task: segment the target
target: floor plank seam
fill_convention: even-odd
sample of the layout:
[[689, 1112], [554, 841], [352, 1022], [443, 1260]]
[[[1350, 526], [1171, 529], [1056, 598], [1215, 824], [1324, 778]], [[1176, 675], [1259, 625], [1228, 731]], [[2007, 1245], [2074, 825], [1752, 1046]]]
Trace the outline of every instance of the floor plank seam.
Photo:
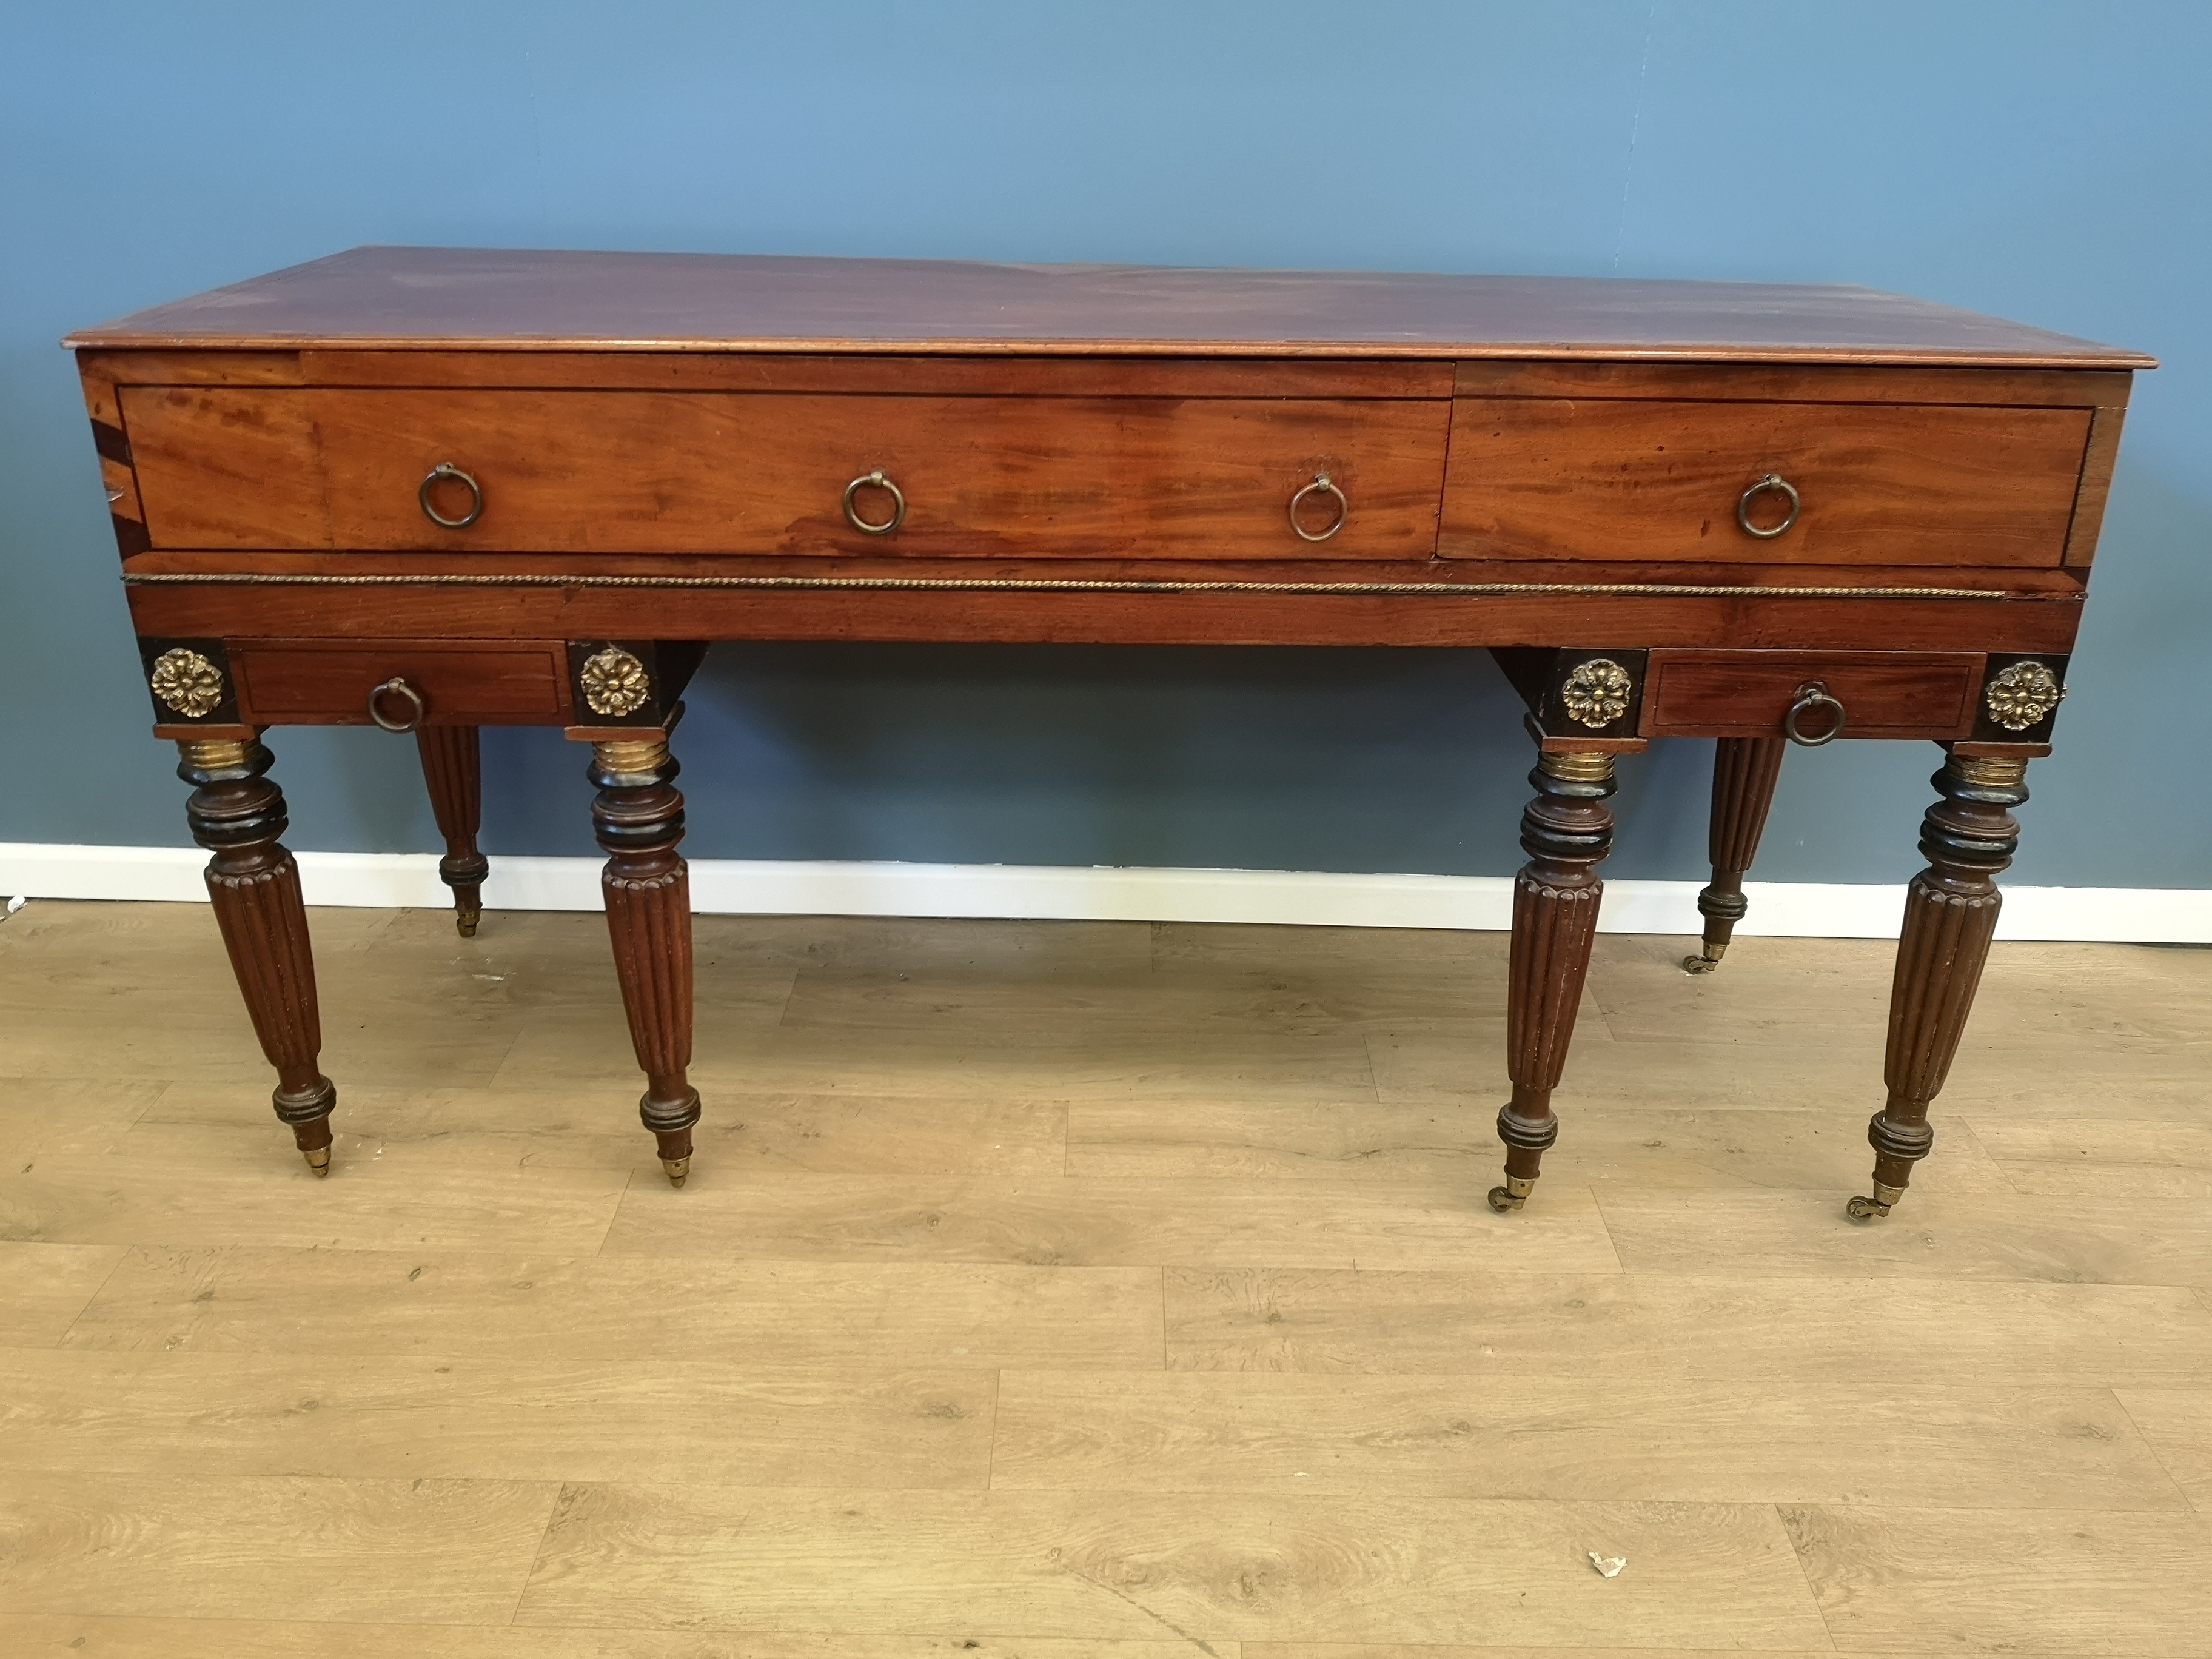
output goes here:
[[556, 1481], [553, 1486], [536, 1550], [522, 1575], [507, 1618], [501, 1627], [516, 1627], [521, 1607], [544, 1561], [554, 1528], [571, 1492], [578, 1483]]
[[1784, 1510], [1784, 1505], [1777, 1504], [1771, 1506], [1776, 1521], [1798, 1567], [1813, 1610], [1821, 1625], [1831, 1652], [1841, 1652], [1844, 1650], [1838, 1641], [1835, 1630], [1829, 1619], [1814, 1578], [1811, 1566]]
[[1163, 1264], [1158, 1270], [1160, 1328], [1160, 1369], [1164, 1372], [1172, 1369], [1168, 1281], [1170, 1269]]
[[2120, 1389], [2115, 1386], [2106, 1390], [2112, 1398], [2115, 1405], [2142, 1440], [2153, 1459], [2159, 1466], [2188, 1510], [2194, 1514], [2204, 1514], [2187, 1487], [2182, 1484], [2154, 1438], [2144, 1431], [2140, 1421], [2129, 1407]]
[[620, 1252], [611, 1256], [605, 1246], [612, 1237], [623, 1206], [629, 1198], [639, 1173], [634, 1164], [626, 1173], [613, 1205], [610, 1206], [605, 1224], [601, 1230], [599, 1238], [589, 1254], [590, 1257], [599, 1259], [618, 1259]]
[[1607, 1214], [1605, 1201], [1601, 1194], [1603, 1182], [1591, 1182], [1587, 1189], [1615, 1262], [1616, 1271], [1625, 1277], [1630, 1273], [1611, 1219]]
[[1005, 1371], [1003, 1368], [993, 1371], [990, 1407], [991, 1419], [989, 1432], [986, 1438], [986, 1477], [983, 1485], [986, 1492], [995, 1490], [995, 1456], [1000, 1425], [1000, 1407], [1003, 1392]]
[[58, 1350], [70, 1347], [70, 1338], [116, 1276], [130, 1261], [133, 1246], [118, 1247], [115, 1260], [98, 1286], [94, 1289], [57, 1337], [52, 1346]]

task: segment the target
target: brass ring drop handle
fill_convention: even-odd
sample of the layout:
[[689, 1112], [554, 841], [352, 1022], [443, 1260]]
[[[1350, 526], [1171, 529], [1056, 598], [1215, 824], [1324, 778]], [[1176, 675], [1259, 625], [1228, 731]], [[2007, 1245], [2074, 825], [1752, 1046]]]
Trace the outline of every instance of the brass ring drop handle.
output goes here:
[[[1343, 491], [1325, 471], [1315, 473], [1312, 481], [1297, 490], [1290, 499], [1288, 511], [1291, 526], [1302, 539], [1310, 543], [1324, 542], [1335, 535], [1343, 526], [1348, 516], [1348, 502]], [[1300, 521], [1299, 507], [1307, 496], [1325, 494], [1334, 497], [1336, 503], [1334, 517], [1327, 528], [1317, 532], [1309, 532]]]
[[[423, 478], [418, 488], [418, 503], [428, 520], [443, 529], [467, 528], [477, 520], [483, 508], [483, 493], [474, 477], [447, 462], [441, 462]], [[459, 483], [470, 492], [471, 506], [465, 515], [457, 519], [441, 516], [431, 501], [433, 486], [448, 480]]]
[[[900, 528], [908, 507], [902, 493], [879, 468], [849, 482], [843, 493], [842, 504], [845, 516], [856, 530], [871, 536], [887, 536]], [[876, 488], [889, 492], [894, 504], [891, 516], [884, 521], [871, 521], [862, 518], [855, 504], [856, 492], [864, 488]]]
[[[1740, 497], [1735, 514], [1741, 528], [1754, 538], [1771, 539], [1780, 537], [1792, 527], [1799, 517], [1802, 503], [1798, 490], [1779, 475], [1770, 472], [1751, 485]], [[1749, 515], [1753, 504], [1762, 494], [1778, 494], [1787, 501], [1787, 512], [1780, 523], [1766, 529], [1753, 525]]]
[[[1806, 747], [1823, 746], [1844, 734], [1847, 718], [1842, 702], [1832, 696], [1824, 683], [1814, 681], [1802, 686], [1782, 720], [1784, 734], [1791, 743]], [[1809, 737], [1802, 731], [1801, 723], [1807, 713], [1824, 707], [1832, 712], [1832, 722], [1825, 732]]]
[[[426, 702], [421, 693], [402, 677], [394, 676], [374, 688], [368, 699], [368, 713], [372, 722], [386, 732], [403, 734], [415, 731], [421, 724], [427, 713]], [[410, 707], [406, 719], [395, 720], [387, 717], [382, 705], [386, 697], [403, 698]]]

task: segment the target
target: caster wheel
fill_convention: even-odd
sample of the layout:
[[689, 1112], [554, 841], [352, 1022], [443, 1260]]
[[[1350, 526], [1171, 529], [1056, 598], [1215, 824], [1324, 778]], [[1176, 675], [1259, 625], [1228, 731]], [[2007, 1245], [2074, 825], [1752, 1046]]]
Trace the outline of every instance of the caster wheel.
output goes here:
[[1708, 958], [1701, 955], [1691, 955], [1682, 958], [1681, 966], [1685, 973], [1694, 975], [1710, 974], [1716, 970], [1719, 964], [1717, 960]]
[[1496, 1212], [1502, 1214], [1510, 1213], [1522, 1207], [1523, 1200], [1516, 1197], [1504, 1186], [1490, 1188], [1487, 1196], [1488, 1206]]
[[1862, 1223], [1889, 1214], [1890, 1206], [1869, 1197], [1855, 1196], [1847, 1202], [1846, 1212], [1849, 1219]]

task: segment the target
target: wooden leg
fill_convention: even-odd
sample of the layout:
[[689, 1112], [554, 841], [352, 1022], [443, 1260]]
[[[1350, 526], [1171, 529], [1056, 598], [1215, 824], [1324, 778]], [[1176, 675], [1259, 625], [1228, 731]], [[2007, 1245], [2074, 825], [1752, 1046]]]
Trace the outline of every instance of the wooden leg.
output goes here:
[[2022, 757], [1975, 758], [1952, 754], [1931, 781], [1942, 797], [1924, 816], [1920, 849], [1929, 863], [1909, 885], [1893, 981], [1885, 1067], [1887, 1103], [1870, 1121], [1868, 1136], [1876, 1153], [1871, 1197], [1854, 1197], [1846, 1207], [1855, 1221], [1887, 1214], [1908, 1185], [1912, 1164], [1929, 1153], [1935, 1135], [1927, 1120], [1929, 1105], [1943, 1085], [1961, 1037], [2002, 902], [1994, 878], [2011, 863], [2020, 829], [2008, 810], [2027, 799]]
[[435, 819], [447, 849], [438, 867], [441, 880], [453, 890], [458, 933], [465, 938], [476, 935], [482, 912], [481, 888], [489, 873], [489, 862], [476, 847], [481, 817], [481, 769], [478, 728], [472, 726], [424, 726], [416, 731], [418, 750]]
[[1558, 1137], [1549, 1098], [1560, 1079], [1587, 972], [1602, 888], [1595, 869], [1610, 851], [1614, 822], [1605, 800], [1615, 792], [1613, 757], [1608, 752], [1544, 753], [1528, 778], [1539, 793], [1522, 815], [1521, 842], [1530, 859], [1516, 876], [1509, 986], [1508, 1070], [1513, 1086], [1510, 1102], [1498, 1113], [1498, 1131], [1506, 1147], [1505, 1184], [1490, 1190], [1489, 1205], [1500, 1213], [1521, 1208], [1539, 1174], [1542, 1153]]
[[220, 930], [261, 1047], [279, 1076], [272, 1100], [277, 1117], [293, 1128], [296, 1146], [316, 1176], [327, 1176], [332, 1138], [329, 1120], [337, 1099], [334, 1086], [318, 1069], [320, 1034], [312, 951], [295, 861], [278, 839], [288, 826], [285, 802], [278, 787], [266, 778], [273, 757], [258, 740], [181, 740], [179, 776], [194, 786], [186, 811], [194, 840], [212, 854], [204, 876]]
[[672, 1185], [684, 1186], [692, 1152], [691, 1129], [701, 1115], [699, 1095], [687, 1082], [693, 1019], [693, 965], [687, 866], [676, 849], [684, 834], [683, 797], [672, 785], [680, 769], [670, 755], [665, 732], [647, 731], [635, 738], [596, 742], [589, 778], [599, 790], [592, 812], [597, 840], [609, 856], [601, 879], [615, 962], [636, 1055], [649, 1085], [641, 1101], [641, 1120], [656, 1137], [660, 1160]]
[[1771, 805], [1788, 742], [1784, 738], [1723, 738], [1717, 741], [1709, 836], [1712, 881], [1698, 896], [1698, 908], [1705, 919], [1700, 953], [1683, 959], [1684, 970], [1692, 973], [1713, 972], [1725, 954], [1735, 926], [1747, 911], [1741, 881], [1753, 861]]

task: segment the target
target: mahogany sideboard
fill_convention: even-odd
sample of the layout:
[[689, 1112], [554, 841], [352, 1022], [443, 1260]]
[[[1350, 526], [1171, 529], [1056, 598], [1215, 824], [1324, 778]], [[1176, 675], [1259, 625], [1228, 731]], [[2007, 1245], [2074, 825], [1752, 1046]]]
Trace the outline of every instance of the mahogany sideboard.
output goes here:
[[1850, 1200], [1854, 1218], [1887, 1213], [1934, 1139], [1927, 1112], [1953, 1059], [1993, 933], [2029, 759], [2049, 753], [2131, 380], [2149, 357], [1899, 296], [1845, 287], [366, 247], [164, 306], [73, 336], [160, 738], [177, 742], [216, 915], [298, 1148], [325, 1173], [337, 1091], [321, 1072], [314, 966], [266, 727], [370, 722], [416, 736], [464, 934], [480, 915], [478, 727], [548, 723], [586, 744], [613, 951], [659, 1158], [681, 1186], [702, 1106], [689, 1079], [693, 981], [682, 804], [670, 743], [685, 684], [711, 641], [824, 640], [1486, 647], [1524, 699], [1536, 755], [1513, 912], [1501, 1212], [1521, 1207], [1540, 1171], [1595, 927], [1617, 761], [1664, 735], [1718, 739], [1704, 942], [1692, 971], [1722, 960], [1787, 743], [1893, 738], [1942, 745], [1897, 956], [1871, 1194]]

